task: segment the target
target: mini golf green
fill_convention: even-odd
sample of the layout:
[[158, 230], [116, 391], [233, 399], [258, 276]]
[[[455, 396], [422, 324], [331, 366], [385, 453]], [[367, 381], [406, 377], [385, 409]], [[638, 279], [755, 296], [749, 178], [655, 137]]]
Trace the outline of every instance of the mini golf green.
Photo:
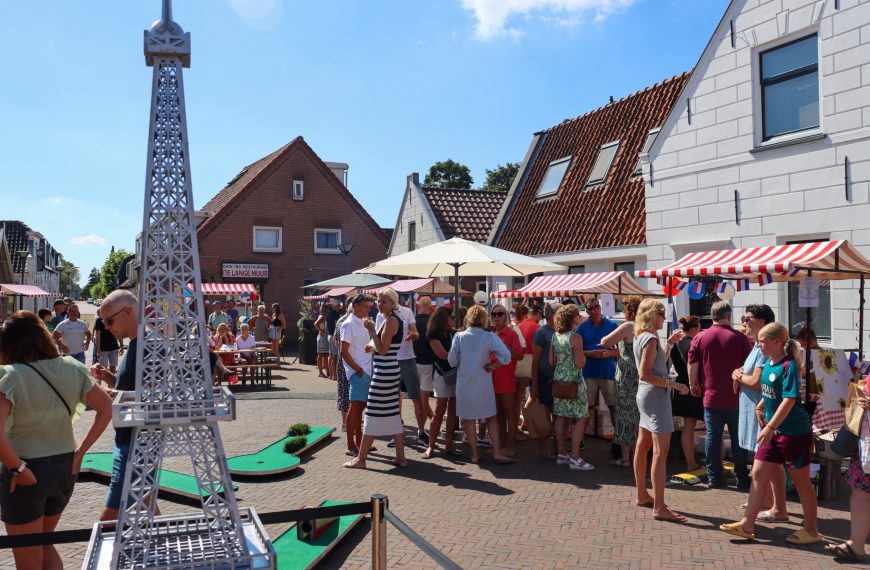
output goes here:
[[[302, 541], [297, 538], [297, 531], [294, 524], [273, 542], [277, 558], [277, 570], [306, 570], [313, 567], [325, 557], [362, 519], [364, 514], [341, 516], [325, 533], [312, 542]], [[331, 506], [347, 504], [349, 502], [335, 501], [325, 501], [318, 506]]]
[[[178, 495], [191, 499], [197, 499], [207, 494], [200, 490], [195, 477], [191, 475], [164, 469], [160, 469], [158, 477], [159, 490], [168, 494]], [[94, 453], [86, 453], [82, 461], [81, 471], [111, 478], [114, 455], [110, 452], [96, 452]], [[232, 489], [237, 490], [238, 486], [234, 484]], [[223, 493], [222, 487], [219, 492]]]
[[234, 475], [249, 476], [268, 476], [288, 472], [298, 467], [300, 463], [299, 456], [328, 437], [334, 432], [336, 428], [318, 427], [311, 427], [307, 437], [307, 445], [293, 454], [285, 453], [283, 449], [285, 442], [289, 440], [291, 436], [284, 437], [255, 453], [228, 458], [227, 462], [230, 473]]

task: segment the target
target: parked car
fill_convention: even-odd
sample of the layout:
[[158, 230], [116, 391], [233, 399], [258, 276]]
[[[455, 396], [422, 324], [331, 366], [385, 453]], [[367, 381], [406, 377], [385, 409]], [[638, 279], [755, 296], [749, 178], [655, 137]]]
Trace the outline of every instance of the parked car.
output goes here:
[[94, 298], [88, 298], [87, 301], [90, 304], [94, 304], [95, 301]]
[[101, 299], [96, 299], [94, 302], [95, 306], [98, 306], [98, 308], [101, 304], [102, 299], [100, 298]]

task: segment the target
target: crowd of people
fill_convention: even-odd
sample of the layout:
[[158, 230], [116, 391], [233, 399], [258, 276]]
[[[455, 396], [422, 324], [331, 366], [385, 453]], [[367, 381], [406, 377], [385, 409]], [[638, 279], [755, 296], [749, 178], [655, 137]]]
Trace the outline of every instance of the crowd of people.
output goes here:
[[[749, 305], [735, 327], [730, 303], [717, 301], [711, 308], [712, 327], [702, 331], [699, 316], [683, 317], [677, 330], [662, 343], [667, 311], [659, 300], [630, 297], [623, 300], [624, 324], [602, 315], [599, 299], [585, 300], [585, 317], [576, 303], [517, 306], [513, 322], [509, 309], [500, 304], [474, 304], [457, 324], [450, 308], [433, 308], [429, 297], [419, 299], [417, 315], [400, 303], [397, 293], [388, 287], [377, 294], [377, 319], [369, 319], [371, 299], [361, 294], [351, 300], [332, 340], [339, 349], [337, 393], [349, 459], [344, 467], [363, 469], [376, 437], [389, 436], [399, 467], [407, 464], [401, 413], [401, 393], [413, 402], [421, 459], [432, 459], [443, 431], [445, 454], [458, 457], [465, 442], [471, 463], [481, 462], [481, 447], [491, 447], [495, 463], [513, 463], [517, 439], [529, 439], [522, 428], [526, 409], [541, 404], [551, 429], [537, 438], [538, 457], [580, 472], [596, 468], [581, 456], [588, 422], [601, 400], [607, 405], [614, 429], [612, 468], [633, 468], [636, 485], [636, 506], [650, 508], [655, 519], [680, 523], [687, 519], [665, 502], [668, 454], [677, 415], [682, 421], [680, 444], [688, 472], [700, 470], [694, 434], [699, 420], [705, 424], [703, 471], [710, 489], [732, 485], [750, 493], [742, 520], [720, 526], [721, 531], [751, 541], [756, 523], [789, 521], [785, 500], [787, 474], [799, 496], [803, 512], [802, 527], [786, 539], [793, 544], [811, 544], [823, 540], [817, 528], [817, 504], [809, 469], [814, 439], [810, 417], [801, 402], [802, 360], [799, 347], [767, 305]], [[846, 478], [852, 488], [852, 537], [848, 542], [828, 548], [842, 559], [862, 558], [870, 524], [870, 478], [855, 458]], [[733, 465], [726, 470], [722, 460], [722, 445], [727, 425]], [[865, 411], [870, 405], [866, 394], [858, 401]], [[460, 425], [464, 433], [459, 441], [453, 434]]]

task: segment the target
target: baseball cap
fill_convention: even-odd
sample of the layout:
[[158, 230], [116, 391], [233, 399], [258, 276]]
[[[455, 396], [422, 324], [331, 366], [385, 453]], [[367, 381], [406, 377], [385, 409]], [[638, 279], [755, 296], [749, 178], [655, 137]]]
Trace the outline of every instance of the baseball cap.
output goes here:
[[486, 305], [488, 301], [488, 296], [485, 291], [477, 291], [472, 298], [476, 304]]
[[212, 303], [213, 306], [223, 306], [223, 303], [219, 300], [217, 300]]
[[531, 312], [535, 312], [540, 314], [544, 314], [544, 309], [541, 304], [532, 304], [529, 308], [530, 313]]

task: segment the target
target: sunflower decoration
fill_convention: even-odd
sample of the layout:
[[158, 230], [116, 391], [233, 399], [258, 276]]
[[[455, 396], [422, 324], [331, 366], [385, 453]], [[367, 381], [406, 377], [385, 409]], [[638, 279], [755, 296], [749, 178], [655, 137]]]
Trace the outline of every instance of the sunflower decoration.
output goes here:
[[835, 352], [832, 350], [827, 350], [821, 349], [819, 357], [820, 365], [827, 375], [834, 376], [839, 370]]
[[824, 386], [824, 381], [822, 380], [817, 380], [816, 383], [815, 388], [816, 388], [814, 392], [810, 391], [819, 395], [824, 395], [825, 391]]
[[841, 398], [837, 400], [841, 409], [845, 409], [846, 407], [846, 403], [845, 399]]

